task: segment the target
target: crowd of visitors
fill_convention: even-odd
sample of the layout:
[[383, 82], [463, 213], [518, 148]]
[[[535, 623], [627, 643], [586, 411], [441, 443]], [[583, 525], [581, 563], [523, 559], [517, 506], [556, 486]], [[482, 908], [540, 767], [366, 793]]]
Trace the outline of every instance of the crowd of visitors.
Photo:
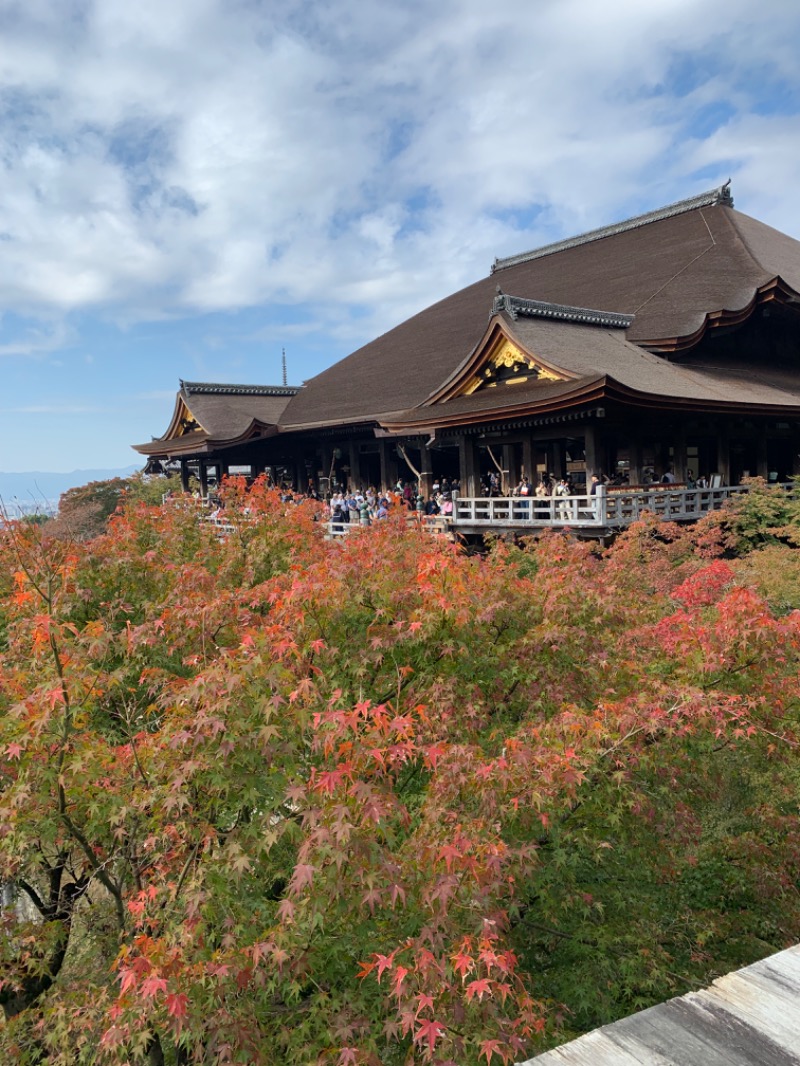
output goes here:
[[[458, 478], [434, 477], [429, 498], [423, 497], [416, 482], [399, 479], [392, 490], [380, 491], [373, 486], [346, 489], [335, 484], [333, 493], [321, 493], [314, 481], [310, 479], [305, 491], [299, 492], [287, 483], [276, 485], [280, 492], [282, 502], [289, 504], [311, 499], [324, 505], [327, 520], [338, 526], [369, 525], [387, 518], [390, 513], [406, 512], [429, 518], [453, 515], [455, 498], [461, 493]], [[628, 479], [610, 478], [601, 473], [592, 475], [588, 484], [576, 486], [569, 475], [558, 478], [546, 472], [541, 473], [534, 485], [525, 474], [510, 490], [499, 476], [493, 472], [481, 478], [479, 495], [485, 498], [509, 496], [520, 499], [519, 509], [531, 515], [567, 522], [585, 513], [576, 509], [590, 505], [577, 503], [576, 498], [597, 496], [601, 486], [613, 488], [626, 483]], [[209, 513], [206, 518], [218, 524], [226, 522], [222, 500], [211, 494], [208, 500]], [[651, 476], [647, 481], [652, 485], [678, 485], [673, 470], [669, 468], [659, 477]], [[710, 483], [704, 476], [696, 478], [688, 469], [684, 485], [690, 489], [706, 489]], [[530, 504], [521, 504], [524, 499], [530, 499]]]
[[393, 511], [403, 511], [429, 517], [452, 514], [454, 495], [458, 493], [459, 481], [444, 478], [434, 480], [430, 497], [426, 499], [412, 482], [399, 480], [393, 489], [385, 492], [378, 492], [373, 486], [351, 491], [335, 491], [326, 502], [330, 519], [334, 524], [355, 524], [368, 525], [386, 518]]

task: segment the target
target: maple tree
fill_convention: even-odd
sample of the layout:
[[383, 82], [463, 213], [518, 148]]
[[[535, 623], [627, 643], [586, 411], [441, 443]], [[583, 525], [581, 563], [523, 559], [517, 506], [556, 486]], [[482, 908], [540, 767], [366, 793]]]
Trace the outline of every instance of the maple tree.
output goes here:
[[[605, 550], [555, 534], [517, 547], [498, 541], [486, 555], [472, 555], [396, 519], [330, 542], [313, 504], [287, 505], [265, 487], [233, 479], [224, 488], [231, 531], [221, 538], [184, 497], [161, 509], [134, 495], [91, 542], [58, 539], [44, 529], [13, 523], [0, 534], [0, 874], [5, 889], [0, 952], [1, 1053], [8, 1061], [65, 1063], [492, 1063], [517, 1061], [559, 1039], [690, 987], [798, 939], [797, 736], [800, 633], [794, 558], [796, 502], [769, 495], [761, 535], [751, 501], [687, 530], [643, 520]], [[781, 553], [783, 581], [765, 566], [760, 552]]]

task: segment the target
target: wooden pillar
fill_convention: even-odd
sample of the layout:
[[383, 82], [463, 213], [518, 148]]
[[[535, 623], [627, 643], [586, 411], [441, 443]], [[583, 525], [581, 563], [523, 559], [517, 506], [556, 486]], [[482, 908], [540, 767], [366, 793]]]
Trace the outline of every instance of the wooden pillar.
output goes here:
[[729, 427], [726, 422], [721, 422], [718, 427], [718, 431], [716, 435], [717, 451], [717, 461], [716, 472], [721, 475], [723, 485], [730, 485], [731, 475], [730, 450], [730, 436]]
[[565, 477], [567, 472], [566, 467], [566, 442], [562, 439], [552, 442], [549, 451], [548, 465], [549, 471], [554, 478], [558, 480]]
[[466, 497], [474, 497], [478, 495], [480, 490], [479, 468], [476, 445], [472, 436], [464, 436], [459, 438], [459, 444], [460, 495]]
[[300, 454], [296, 456], [295, 465], [295, 487], [298, 492], [304, 493], [307, 489], [308, 475], [303, 456]]
[[420, 456], [420, 491], [426, 499], [430, 498], [433, 484], [432, 459], [430, 450], [427, 448], [424, 439], [419, 444]]
[[324, 444], [321, 449], [321, 456], [318, 470], [319, 488], [320, 493], [324, 500], [329, 498], [333, 491], [332, 481], [330, 475], [333, 458], [333, 449], [331, 445]]
[[516, 449], [514, 445], [503, 445], [502, 452], [503, 482], [501, 486], [501, 490], [508, 495], [519, 482], [519, 474], [516, 463]]
[[673, 433], [673, 471], [677, 482], [685, 482], [687, 466], [686, 459], [686, 435], [684, 426], [680, 425]]
[[758, 429], [756, 446], [757, 452], [756, 475], [768, 480], [769, 474], [768, 453], [766, 425], [762, 424]]
[[349, 479], [349, 487], [350, 491], [355, 491], [361, 488], [362, 477], [361, 470], [359, 445], [358, 441], [349, 441], [349, 464], [350, 468]]
[[182, 491], [188, 494], [189, 488], [189, 476], [188, 465], [185, 460], [181, 459], [180, 464], [180, 475]]
[[535, 484], [535, 467], [533, 441], [529, 433], [523, 440], [522, 447], [522, 469], [521, 474], [524, 474], [532, 485]]
[[643, 472], [642, 447], [638, 437], [635, 441], [631, 440], [628, 445], [629, 463], [629, 484], [636, 485], [643, 483]]
[[584, 439], [584, 449], [587, 491], [590, 484], [592, 475], [601, 473], [599, 460], [597, 452], [597, 434], [594, 425], [587, 425], [585, 430]]
[[379, 445], [381, 491], [386, 491], [395, 487], [398, 479], [398, 466], [395, 451], [395, 446], [393, 442], [381, 438]]
[[207, 464], [205, 460], [201, 459], [199, 462], [199, 472], [200, 490], [201, 494], [204, 498], [208, 496], [208, 487]]

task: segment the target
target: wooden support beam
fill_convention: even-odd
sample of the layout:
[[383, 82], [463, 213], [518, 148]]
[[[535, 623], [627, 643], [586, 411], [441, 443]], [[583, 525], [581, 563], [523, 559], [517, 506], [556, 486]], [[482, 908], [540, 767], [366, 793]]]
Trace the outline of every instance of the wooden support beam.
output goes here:
[[459, 439], [458, 445], [459, 449], [459, 462], [460, 494], [465, 496], [474, 497], [480, 494], [480, 487], [479, 466], [476, 446], [472, 437], [464, 436]]
[[730, 435], [729, 428], [726, 422], [723, 422], [719, 425], [716, 437], [717, 453], [717, 463], [715, 472], [721, 475], [721, 481], [723, 485], [729, 485], [731, 477], [730, 448]]
[[381, 488], [383, 492], [394, 488], [399, 477], [397, 460], [395, 452], [395, 446], [393, 442], [381, 439], [379, 445]]
[[362, 478], [359, 445], [359, 441], [349, 441], [349, 464], [350, 468], [349, 477], [349, 489], [354, 492], [362, 487]]
[[584, 438], [584, 449], [587, 489], [590, 484], [592, 475], [598, 475], [602, 472], [597, 447], [597, 435], [596, 428], [592, 425], [587, 425], [585, 429]]
[[513, 488], [519, 483], [519, 472], [517, 468], [516, 455], [516, 447], [512, 444], [502, 446], [503, 483], [500, 490], [506, 493], [510, 493]]
[[756, 475], [768, 480], [769, 471], [768, 452], [766, 424], [761, 424], [758, 429], [757, 433], [756, 450]]
[[675, 477], [677, 482], [685, 482], [687, 466], [686, 459], [686, 437], [684, 425], [675, 426], [673, 433], [673, 460], [672, 464]]
[[535, 484], [535, 477], [536, 473], [534, 455], [534, 449], [532, 437], [528, 434], [523, 440], [522, 447], [522, 469], [521, 474], [524, 474], [532, 485]]
[[431, 452], [426, 446], [424, 440], [420, 444], [420, 490], [425, 499], [430, 498], [432, 491], [433, 482], [432, 459]]

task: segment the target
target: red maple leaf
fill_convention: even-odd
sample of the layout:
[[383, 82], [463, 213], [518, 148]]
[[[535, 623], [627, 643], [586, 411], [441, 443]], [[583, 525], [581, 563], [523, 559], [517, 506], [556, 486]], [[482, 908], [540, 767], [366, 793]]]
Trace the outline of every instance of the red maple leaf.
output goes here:
[[188, 998], [184, 993], [176, 993], [172, 994], [168, 994], [166, 998], [166, 1004], [168, 1013], [174, 1017], [181, 1018], [187, 1016]]
[[389, 956], [377, 954], [375, 956], [377, 967], [377, 976], [379, 982], [383, 973], [394, 965], [394, 959], [395, 951]]
[[395, 970], [392, 981], [394, 993], [399, 996], [401, 992], [404, 979], [410, 971], [401, 965], [398, 965]]
[[422, 1020], [414, 1036], [414, 1041], [418, 1044], [427, 1043], [429, 1051], [433, 1052], [437, 1041], [445, 1033], [445, 1028], [438, 1022], [434, 1020]]
[[455, 971], [461, 976], [463, 982], [467, 974], [473, 970], [475, 965], [473, 958], [465, 951], [461, 950], [453, 957], [453, 963]]
[[506, 1055], [501, 1049], [501, 1043], [497, 1040], [486, 1040], [481, 1043], [480, 1048], [480, 1057], [485, 1057], [488, 1065], [495, 1053], [505, 1062], [509, 1061]]
[[142, 983], [140, 991], [143, 998], [154, 998], [159, 992], [166, 993], [167, 987], [167, 983], [165, 979], [155, 974], [150, 974]]
[[312, 884], [314, 872], [314, 867], [309, 864], [296, 864], [290, 883], [289, 892], [293, 895], [299, 895], [304, 888]]
[[491, 982], [486, 978], [481, 978], [473, 981], [467, 986], [466, 991], [467, 1002], [471, 1002], [473, 998], [477, 997], [480, 1002], [484, 995], [491, 995]]

